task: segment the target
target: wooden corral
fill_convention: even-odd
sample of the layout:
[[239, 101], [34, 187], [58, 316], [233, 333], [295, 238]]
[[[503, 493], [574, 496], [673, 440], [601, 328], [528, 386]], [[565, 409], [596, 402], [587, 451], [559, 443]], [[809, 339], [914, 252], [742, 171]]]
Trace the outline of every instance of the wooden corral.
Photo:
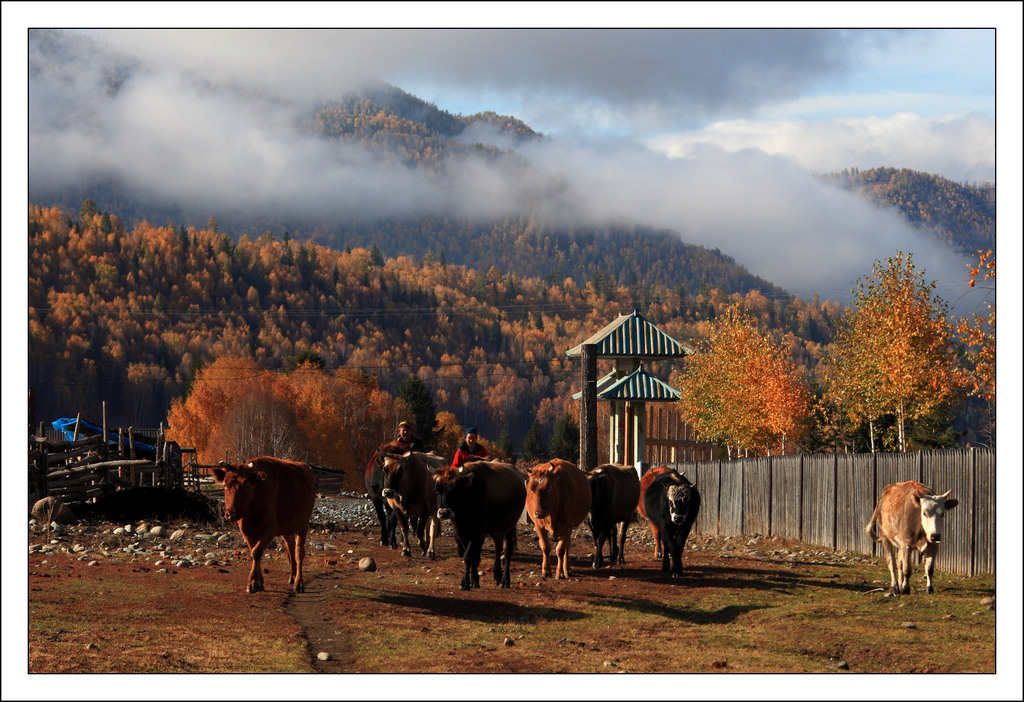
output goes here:
[[[79, 437], [77, 427], [71, 441], [58, 432], [46, 430], [40, 425], [35, 433], [29, 436], [28, 464], [29, 478], [29, 496], [32, 501], [49, 496], [59, 497], [65, 502], [86, 502], [115, 490], [143, 486], [183, 488], [182, 477], [181, 452], [177, 445], [164, 439], [162, 428], [148, 432], [118, 429], [116, 442], [104, 440], [103, 434]], [[153, 450], [139, 451], [137, 447], [144, 440]], [[115, 432], [105, 432], [109, 437]]]

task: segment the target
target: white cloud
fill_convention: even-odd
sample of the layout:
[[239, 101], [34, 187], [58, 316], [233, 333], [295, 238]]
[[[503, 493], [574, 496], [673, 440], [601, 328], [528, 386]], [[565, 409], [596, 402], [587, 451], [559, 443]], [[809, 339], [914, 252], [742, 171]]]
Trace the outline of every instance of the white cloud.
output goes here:
[[755, 120], [744, 119], [715, 122], [700, 130], [652, 137], [647, 142], [650, 147], [673, 157], [685, 157], [701, 146], [714, 145], [729, 153], [751, 148], [791, 159], [807, 170], [815, 172], [830, 172], [855, 167], [863, 169], [882, 166], [902, 167], [937, 174], [958, 182], [990, 182], [995, 180], [995, 121], [977, 113], [952, 113], [930, 118], [903, 111], [890, 117], [840, 118], [823, 121], [808, 121], [792, 119]]

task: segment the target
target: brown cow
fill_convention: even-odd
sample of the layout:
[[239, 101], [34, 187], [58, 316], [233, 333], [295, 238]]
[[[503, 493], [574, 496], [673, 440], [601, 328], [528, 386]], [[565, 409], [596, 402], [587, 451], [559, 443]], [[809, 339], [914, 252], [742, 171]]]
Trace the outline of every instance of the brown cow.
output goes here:
[[[874, 541], [881, 542], [885, 551], [891, 578], [889, 596], [911, 593], [909, 583], [912, 569], [910, 558], [911, 549], [919, 550], [924, 561], [927, 584], [926, 593], [933, 594], [933, 581], [934, 559], [941, 541], [945, 512], [957, 506], [958, 500], [949, 498], [950, 490], [938, 496], [928, 487], [916, 481], [906, 481], [885, 486], [865, 531]], [[875, 536], [876, 525], [879, 532]]]
[[543, 578], [551, 577], [550, 553], [550, 539], [554, 540], [557, 559], [555, 578], [567, 579], [570, 575], [568, 554], [573, 530], [584, 521], [590, 509], [592, 497], [586, 474], [569, 461], [556, 458], [532, 468], [527, 484], [526, 508], [534, 523], [534, 527], [540, 542]]
[[440, 529], [437, 513], [437, 494], [432, 476], [440, 468], [447, 466], [447, 459], [431, 453], [409, 452], [402, 455], [385, 454], [383, 464], [383, 496], [397, 517], [398, 525], [403, 537], [402, 555], [412, 557], [409, 536], [409, 523], [411, 519], [417, 520], [415, 530], [423, 555], [435, 559], [434, 540]]
[[[604, 568], [603, 549], [605, 541], [609, 541], [610, 558], [611, 564], [624, 564], [624, 548], [628, 527], [637, 510], [640, 493], [640, 481], [635, 468], [627, 465], [604, 464], [587, 473], [592, 495], [590, 514], [590, 525], [594, 541], [593, 569]], [[621, 524], [621, 534], [616, 533], [619, 524]]]
[[250, 550], [252, 563], [246, 592], [253, 593], [265, 590], [263, 574], [260, 564], [263, 553], [277, 535], [284, 540], [290, 567], [289, 583], [297, 593], [304, 591], [302, 568], [305, 552], [305, 543], [316, 496], [318, 478], [307, 464], [265, 456], [252, 459], [242, 465], [235, 466], [224, 463], [212, 470], [216, 481], [224, 486], [225, 498], [225, 520], [236, 522]]
[[657, 477], [672, 470], [667, 466], [663, 465], [648, 469], [643, 475], [640, 480], [641, 488], [637, 506], [637, 510], [640, 516], [649, 523], [655, 544], [655, 558], [662, 558], [662, 543], [658, 527], [649, 519], [644, 502], [644, 494]]

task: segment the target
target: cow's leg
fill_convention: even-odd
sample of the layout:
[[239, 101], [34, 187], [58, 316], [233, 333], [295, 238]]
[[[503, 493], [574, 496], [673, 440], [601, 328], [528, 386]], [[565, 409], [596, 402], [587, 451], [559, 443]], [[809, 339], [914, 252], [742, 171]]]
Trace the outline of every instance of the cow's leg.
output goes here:
[[938, 548], [937, 544], [929, 543], [922, 551], [921, 555], [924, 562], [924, 570], [926, 578], [926, 594], [934, 594], [933, 583], [934, 562]]
[[428, 551], [428, 544], [426, 536], [427, 536], [428, 520], [420, 518], [413, 518], [413, 525], [419, 544], [421, 551], [421, 556], [426, 556]]
[[652, 536], [655, 543], [655, 559], [662, 558], [663, 554], [663, 546], [659, 529], [651, 521], [650, 526], [652, 532]]
[[502, 583], [503, 571], [503, 566], [507, 549], [506, 539], [504, 535], [493, 534], [492, 538], [494, 546], [494, 559], [492, 567], [492, 573], [496, 586], [505, 587]]
[[295, 579], [293, 587], [294, 592], [304, 592], [303, 565], [305, 557], [305, 547], [308, 530], [303, 529], [295, 535]]
[[910, 546], [900, 545], [898, 549], [897, 560], [897, 570], [900, 594], [910, 594], [910, 581], [912, 569], [911, 562], [911, 553]]
[[624, 553], [624, 548], [629, 522], [627, 521], [615, 525], [616, 529], [620, 529], [617, 542], [614, 541], [616, 534], [613, 532], [613, 542], [617, 548], [612, 560], [613, 564], [625, 564]]
[[464, 559], [465, 567], [465, 571], [462, 585], [460, 585], [460, 589], [466, 590], [480, 587], [479, 580], [479, 569], [480, 559], [484, 537], [482, 537], [467, 544], [466, 554]]
[[547, 531], [543, 528], [535, 525], [542, 557], [542, 577], [547, 578], [551, 576], [550, 554], [549, 553], [551, 545]]
[[558, 540], [555, 547], [557, 559], [556, 566], [556, 579], [567, 579], [570, 577], [569, 558], [569, 549], [571, 542], [571, 533], [567, 536]]
[[886, 560], [890, 574], [890, 583], [889, 596], [898, 596], [900, 593], [898, 582], [895, 546], [891, 541], [883, 537], [881, 543], [885, 553]]
[[401, 532], [403, 540], [402, 556], [411, 557], [411, 552], [409, 530], [409, 524], [407, 516], [402, 512], [395, 510], [394, 511], [397, 518], [398, 528]]
[[681, 577], [683, 573], [681, 559], [683, 544], [681, 540], [672, 544], [671, 553], [671, 577]]
[[429, 531], [428, 546], [424, 555], [428, 556], [432, 560], [436, 560], [435, 545], [435, 539], [440, 530], [440, 522], [435, 515], [428, 518], [429, 522]]
[[660, 544], [661, 552], [662, 564], [661, 568], [662, 572], [670, 572], [670, 559], [672, 551], [672, 545], [668, 536], [662, 531]]
[[604, 523], [599, 526], [595, 525], [592, 531], [594, 539], [594, 553], [592, 563], [592, 569], [599, 569], [604, 567], [604, 559], [603, 554], [604, 544], [607, 538], [607, 534]]
[[510, 575], [511, 569], [512, 556], [515, 550], [517, 538], [516, 529], [514, 527], [504, 534], [502, 553], [502, 572], [500, 586], [501, 588], [511, 588], [511, 579]]
[[297, 534], [282, 534], [281, 537], [284, 542], [289, 565], [289, 578], [288, 583], [291, 587], [295, 583], [297, 574], [296, 561], [296, 544]]
[[247, 593], [253, 593], [264, 591], [264, 579], [261, 566], [261, 561], [263, 554], [267, 547], [273, 539], [272, 535], [264, 534], [257, 538], [252, 538], [246, 537], [246, 541], [250, 549], [252, 564], [247, 586]]

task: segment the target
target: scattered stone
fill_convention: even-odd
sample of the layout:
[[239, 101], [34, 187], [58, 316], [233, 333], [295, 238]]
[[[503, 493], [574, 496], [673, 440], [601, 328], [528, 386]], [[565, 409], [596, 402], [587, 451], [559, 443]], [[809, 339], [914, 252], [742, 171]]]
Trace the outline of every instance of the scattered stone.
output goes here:
[[116, 535], [122, 535], [126, 533], [126, 531], [123, 527], [119, 527], [115, 529], [114, 529], [113, 533]]
[[717, 660], [712, 662], [710, 667], [713, 669], [723, 669], [727, 667], [727, 661], [723, 660]]
[[167, 535], [167, 531], [165, 527], [159, 525], [153, 527], [149, 532], [153, 537], [158, 538], [162, 538]]
[[98, 650], [99, 647], [94, 643], [90, 643], [85, 646], [86, 650]]
[[906, 621], [901, 624], [901, 628], [908, 629], [917, 629], [917, 625], [912, 622]]
[[503, 643], [506, 646], [513, 646], [515, 642], [513, 638], [509, 637], [505, 637]]
[[99, 561], [96, 560], [92, 560], [86, 565], [91, 566], [98, 566], [100, 565]]
[[984, 605], [994, 605], [996, 600], [995, 596], [991, 596], [980, 599], [979, 604]]
[[317, 654], [318, 660], [325, 661], [329, 661], [333, 659], [330, 653], [322, 651]]
[[377, 565], [372, 557], [365, 557], [360, 560], [358, 565], [358, 569], [363, 572], [375, 572], [377, 569]]
[[838, 669], [843, 670], [848, 670], [849, 668], [849, 664], [845, 661], [840, 661], [837, 666]]
[[186, 535], [186, 531], [183, 529], [178, 529], [171, 534], [169, 538], [172, 541], [177, 541], [182, 539]]
[[947, 621], [952, 621], [956, 619], [956, 617], [952, 614], [947, 614], [942, 617], [942, 620]]
[[603, 666], [607, 668], [612, 668], [617, 667], [617, 664], [613, 662], [609, 661], [603, 661]]

